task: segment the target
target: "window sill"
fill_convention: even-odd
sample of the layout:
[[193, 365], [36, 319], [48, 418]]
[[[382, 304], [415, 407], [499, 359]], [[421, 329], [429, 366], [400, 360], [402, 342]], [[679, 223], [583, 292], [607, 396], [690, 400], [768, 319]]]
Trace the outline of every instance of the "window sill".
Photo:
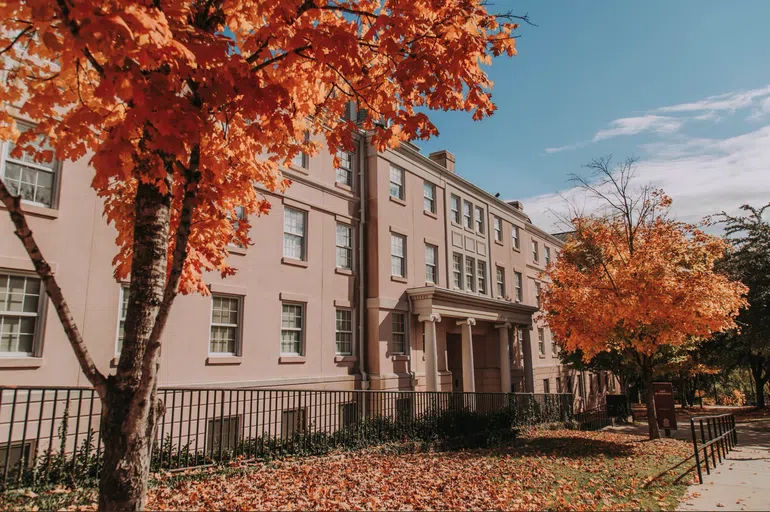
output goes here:
[[354, 192], [353, 191], [352, 185], [348, 185], [340, 182], [335, 181], [334, 187], [335, 185], [335, 187], [350, 193]]
[[450, 224], [451, 226], [456, 228], [461, 229], [463, 228], [462, 224], [456, 222], [452, 220], [451, 219]]
[[512, 250], [518, 253], [522, 252], [521, 251], [520, 248], [514, 246], [513, 248], [512, 246]]
[[436, 213], [427, 210], [423, 210], [424, 215], [434, 219], [437, 219], [438, 217]]
[[337, 274], [349, 276], [353, 276], [354, 274], [352, 270], [351, 269], [341, 268], [337, 267], [336, 269], [335, 267], [335, 273]]
[[231, 244], [228, 244], [227, 248], [229, 253], [231, 254], [238, 255], [244, 255], [248, 252], [246, 248]]
[[[21, 204], [22, 211], [27, 214], [38, 217], [52, 219], [57, 219], [59, 216], [59, 210], [57, 209], [47, 207], [38, 205], [29, 204], [22, 201]], [[0, 204], [0, 209], [4, 210], [8, 209], [4, 205]]]
[[433, 286], [437, 287], [439, 286], [438, 283], [429, 281], [425, 281], [425, 286]]
[[279, 364], [304, 364], [306, 361], [306, 356], [279, 356]]
[[292, 258], [283, 257], [281, 260], [281, 263], [287, 265], [305, 268], [309, 267], [308, 266], [308, 262], [303, 260], [299, 260]]
[[22, 356], [18, 357], [0, 357], [0, 368], [28, 368], [33, 369], [42, 367], [45, 360], [41, 357]]
[[410, 356], [406, 354], [395, 354], [390, 357], [394, 361], [408, 361], [410, 360]]
[[503, 246], [504, 246], [503, 242], [499, 240], [495, 239], [494, 238], [494, 242], [496, 245]]
[[336, 363], [352, 363], [357, 362], [358, 359], [357, 356], [351, 355], [337, 355], [334, 359], [335, 364]]
[[400, 205], [402, 206], [406, 206], [406, 201], [402, 199], [394, 197], [395, 196], [389, 195], [389, 199], [390, 201]]
[[401, 276], [397, 276], [391, 275], [391, 281], [402, 283], [406, 283], [408, 282], [406, 278]]
[[208, 356], [206, 360], [206, 365], [240, 365], [244, 359], [240, 356], [230, 355], [223, 355], [221, 356]]
[[546, 356], [544, 355], [539, 355], [539, 359], [546, 359]]
[[289, 164], [288, 168], [294, 171], [304, 175], [309, 175], [310, 172], [308, 168], [300, 167], [299, 167], [292, 163], [293, 164]]

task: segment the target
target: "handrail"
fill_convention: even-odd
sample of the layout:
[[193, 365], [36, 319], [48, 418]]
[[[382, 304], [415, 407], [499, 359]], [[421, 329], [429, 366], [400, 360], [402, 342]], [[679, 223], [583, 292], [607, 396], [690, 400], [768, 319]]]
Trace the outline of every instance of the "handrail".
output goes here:
[[[693, 446], [699, 482], [703, 484], [703, 477], [701, 467], [701, 450], [703, 454], [703, 459], [707, 474], [710, 474], [709, 459], [709, 449], [710, 447], [712, 467], [716, 468], [717, 458], [721, 462], [738, 442], [734, 413], [716, 415], [691, 417], [690, 422]], [[699, 444], [695, 424], [697, 419], [701, 436], [701, 441]], [[708, 432], [708, 441], [705, 437]]]

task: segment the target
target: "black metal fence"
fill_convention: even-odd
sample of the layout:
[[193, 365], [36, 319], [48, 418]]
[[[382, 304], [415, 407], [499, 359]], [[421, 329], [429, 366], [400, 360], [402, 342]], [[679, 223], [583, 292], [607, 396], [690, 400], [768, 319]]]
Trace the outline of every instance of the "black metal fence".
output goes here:
[[[697, 416], [690, 419], [692, 439], [698, 477], [702, 485], [703, 481], [701, 463], [705, 464], [706, 473], [710, 475], [709, 454], [711, 458], [711, 467], [716, 468], [717, 460], [721, 463], [723, 458], [731, 451], [738, 442], [734, 414], [722, 414], [711, 416]], [[697, 430], [700, 430], [700, 444], [698, 440]]]
[[[321, 454], [336, 448], [352, 449], [394, 441], [457, 441], [462, 444], [483, 444], [498, 436], [513, 435], [517, 426], [570, 421], [573, 416], [571, 394], [414, 392], [410, 391], [364, 391], [177, 388], [159, 390], [159, 396], [165, 403], [165, 412], [157, 427], [153, 447], [152, 466], [154, 470], [193, 467], [240, 458], [251, 459], [293, 454]], [[98, 477], [103, 447], [100, 436], [101, 403], [91, 388], [40, 387], [0, 387], [0, 476], [3, 489], [45, 482], [76, 482]]]

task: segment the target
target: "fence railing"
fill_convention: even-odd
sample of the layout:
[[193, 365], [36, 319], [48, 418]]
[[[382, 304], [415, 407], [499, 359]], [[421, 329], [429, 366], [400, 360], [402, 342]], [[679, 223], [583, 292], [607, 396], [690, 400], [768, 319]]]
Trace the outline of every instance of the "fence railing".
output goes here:
[[[715, 468], [718, 460], [720, 464], [723, 458], [731, 451], [738, 442], [734, 414], [722, 414], [711, 416], [697, 416], [690, 419], [691, 430], [694, 454], [699, 482], [703, 484], [703, 478], [701, 466], [702, 461], [705, 465], [706, 472], [710, 475], [709, 456], [709, 450], [711, 458], [711, 467]], [[698, 440], [697, 429], [700, 431], [700, 444]]]
[[[193, 467], [239, 458], [252, 459], [291, 454], [320, 454], [336, 448], [358, 448], [393, 441], [460, 441], [465, 444], [487, 442], [490, 436], [512, 434], [516, 426], [572, 420], [572, 394], [414, 392], [410, 391], [363, 391], [190, 388], [159, 389], [166, 409], [156, 428], [151, 461], [153, 470]], [[0, 387], [0, 483], [3, 489], [41, 482], [80, 481], [98, 476], [103, 448], [100, 432], [101, 403], [91, 388], [41, 387]]]
[[601, 406], [574, 414], [574, 420], [577, 424], [577, 428], [580, 430], [599, 430], [611, 424], [612, 417], [608, 414], [606, 405], [601, 405]]

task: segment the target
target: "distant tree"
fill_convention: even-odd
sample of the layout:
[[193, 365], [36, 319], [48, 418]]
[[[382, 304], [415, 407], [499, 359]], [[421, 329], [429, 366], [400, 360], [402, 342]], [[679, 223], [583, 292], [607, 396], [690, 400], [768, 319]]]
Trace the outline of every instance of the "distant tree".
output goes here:
[[634, 364], [646, 404], [650, 439], [659, 438], [652, 387], [657, 361], [661, 351], [710, 336], [714, 333], [735, 327], [734, 318], [745, 304], [746, 287], [714, 271], [714, 262], [723, 255], [726, 244], [722, 239], [707, 234], [693, 226], [672, 220], [668, 215], [671, 200], [663, 192], [646, 186], [634, 191], [632, 183], [635, 160], [627, 160], [614, 170], [610, 168], [610, 158], [594, 160], [588, 167], [594, 171], [593, 181], [577, 176], [577, 182], [605, 208], [594, 216], [579, 216], [572, 219], [573, 234], [564, 245], [560, 256], [545, 270], [551, 284], [543, 291], [542, 301], [547, 323], [562, 346], [571, 351], [580, 349], [587, 361], [603, 351], [615, 351]]
[[739, 280], [748, 287], [748, 306], [742, 309], [737, 319], [738, 330], [732, 331], [723, 336], [725, 350], [720, 351], [719, 357], [726, 366], [732, 363], [749, 368], [755, 384], [756, 402], [758, 408], [766, 407], [766, 387], [770, 379], [770, 223], [765, 217], [770, 208], [770, 203], [760, 208], [744, 205], [740, 208], [748, 214], [735, 216], [723, 212], [708, 218], [712, 225], [724, 225], [725, 237], [731, 242], [722, 259], [717, 262], [717, 268], [734, 279]]

